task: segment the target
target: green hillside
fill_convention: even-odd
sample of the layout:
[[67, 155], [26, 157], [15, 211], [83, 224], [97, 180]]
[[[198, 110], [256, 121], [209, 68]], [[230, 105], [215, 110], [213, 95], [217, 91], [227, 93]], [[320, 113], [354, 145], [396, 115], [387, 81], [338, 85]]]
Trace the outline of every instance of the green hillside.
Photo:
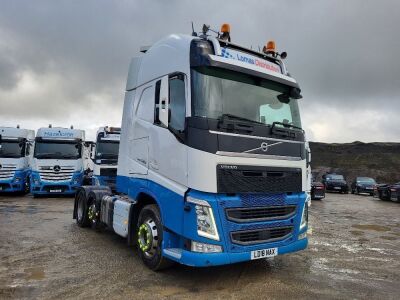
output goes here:
[[356, 142], [344, 144], [332, 144], [311, 142], [310, 146], [312, 153], [312, 169], [317, 175], [318, 180], [326, 172], [331, 172], [342, 173], [349, 181], [353, 180], [356, 176], [366, 176], [375, 178], [379, 182], [392, 183], [400, 181], [400, 143], [368, 143]]

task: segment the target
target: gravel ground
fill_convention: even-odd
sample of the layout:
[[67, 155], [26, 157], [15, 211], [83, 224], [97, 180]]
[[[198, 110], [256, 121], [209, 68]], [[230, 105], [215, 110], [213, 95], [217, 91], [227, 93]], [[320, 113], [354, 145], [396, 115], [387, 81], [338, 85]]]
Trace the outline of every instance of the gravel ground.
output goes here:
[[125, 240], [110, 232], [98, 233], [89, 229], [79, 229], [72, 218], [73, 198], [48, 198], [34, 199], [30, 196], [0, 196], [0, 298], [80, 299], [105, 298], [132, 299], [166, 298], [217, 299], [249, 299], [253, 298], [274, 299], [307, 299], [311, 298], [328, 299], [400, 299], [400, 203], [386, 202], [367, 196], [328, 194], [326, 199], [312, 202], [310, 215], [311, 231], [309, 248], [303, 252], [281, 256], [271, 260], [262, 260], [214, 268], [198, 269], [180, 266], [156, 274], [143, 266], [135, 250], [125, 245]]

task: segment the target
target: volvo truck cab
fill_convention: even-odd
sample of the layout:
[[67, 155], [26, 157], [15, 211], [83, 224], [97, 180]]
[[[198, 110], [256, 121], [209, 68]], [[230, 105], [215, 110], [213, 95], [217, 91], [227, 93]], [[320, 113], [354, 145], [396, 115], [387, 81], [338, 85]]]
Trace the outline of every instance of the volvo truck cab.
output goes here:
[[76, 193], [74, 215], [78, 226], [107, 227], [126, 238], [129, 245], [136, 246], [145, 265], [154, 270], [160, 270], [175, 262], [198, 267], [221, 265], [277, 256], [307, 248], [307, 233], [309, 190], [307, 155], [298, 102], [301, 97], [299, 84], [287, 71], [283, 62], [286, 53], [276, 51], [274, 42], [268, 42], [261, 53], [230, 42], [229, 26], [225, 24], [218, 36], [209, 35], [208, 26], [204, 26], [202, 33], [189, 35], [173, 34], [164, 38], [147, 49], [143, 48], [140, 56], [133, 58], [129, 68], [123, 111], [117, 174], [117, 193], [112, 193], [106, 186], [83, 187]]
[[54, 127], [50, 126], [47, 128], [42, 128], [38, 129], [35, 140], [32, 163], [31, 186], [31, 192], [34, 196], [45, 195], [73, 195], [82, 184], [84, 167], [83, 155], [83, 151], [85, 136], [85, 132], [82, 130], [70, 128]]
[[98, 129], [96, 136], [96, 141], [92, 150], [93, 168], [92, 177], [93, 185], [104, 185], [109, 186], [113, 190], [115, 190], [116, 184], [117, 169], [118, 157], [120, 138], [121, 128], [117, 127], [111, 127], [105, 126]]
[[31, 146], [35, 135], [34, 130], [23, 129], [18, 126], [16, 128], [8, 127], [0, 127], [0, 193], [5, 192], [9, 193], [20, 192], [28, 193], [30, 184], [30, 158]]

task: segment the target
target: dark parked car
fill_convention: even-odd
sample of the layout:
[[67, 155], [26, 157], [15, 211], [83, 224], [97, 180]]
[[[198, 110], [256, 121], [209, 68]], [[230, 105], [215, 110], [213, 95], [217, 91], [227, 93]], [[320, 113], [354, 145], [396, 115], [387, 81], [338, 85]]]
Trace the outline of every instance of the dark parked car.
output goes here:
[[323, 183], [315, 181], [314, 178], [315, 177], [312, 177], [311, 190], [311, 199], [313, 200], [317, 200], [325, 198], [325, 187]]
[[323, 175], [322, 178], [322, 183], [324, 184], [326, 192], [327, 191], [336, 191], [342, 193], [348, 193], [349, 189], [348, 185], [343, 175], [327, 173], [328, 174]]
[[375, 180], [373, 178], [365, 177], [356, 177], [356, 179], [352, 182], [351, 187], [351, 192], [354, 194], [367, 193], [371, 195], [372, 196], [374, 192], [374, 187], [376, 184]]
[[376, 192], [374, 190], [374, 194], [376, 193], [379, 198], [381, 200], [390, 200], [398, 202], [400, 202], [400, 182], [399, 182], [392, 185], [388, 184], [380, 184], [376, 186]]
[[381, 200], [390, 200], [390, 188], [389, 190], [390, 185], [388, 184], [378, 184], [375, 186], [374, 193], [374, 197], [375, 195]]
[[390, 198], [391, 200], [396, 202], [400, 202], [400, 182], [399, 182], [395, 184], [390, 186], [389, 188], [390, 190]]

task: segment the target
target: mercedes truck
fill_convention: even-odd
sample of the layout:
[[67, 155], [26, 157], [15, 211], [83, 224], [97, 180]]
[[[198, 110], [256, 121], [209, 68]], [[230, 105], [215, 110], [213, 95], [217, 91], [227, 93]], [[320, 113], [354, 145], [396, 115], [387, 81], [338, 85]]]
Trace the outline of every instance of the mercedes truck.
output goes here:
[[35, 133], [34, 130], [23, 129], [18, 126], [16, 128], [8, 127], [0, 127], [0, 193], [6, 192], [9, 193], [28, 193], [30, 188], [30, 156], [31, 146], [33, 142]]
[[310, 200], [307, 173], [310, 157], [305, 144], [298, 103], [301, 93], [298, 83], [287, 71], [283, 62], [286, 52], [277, 52], [274, 41], [269, 41], [261, 51], [256, 51], [231, 42], [229, 25], [225, 24], [218, 35], [210, 34], [209, 26], [203, 26], [202, 32], [190, 35], [174, 34], [167, 36], [150, 47], [141, 48], [142, 54], [132, 59], [128, 73], [123, 111], [115, 193], [105, 186], [84, 186], [76, 192], [73, 216], [80, 227], [106, 228], [127, 239], [128, 246], [138, 248], [138, 254], [146, 266], [153, 270], [159, 270], [169, 266], [174, 262], [197, 267], [213, 266], [273, 257], [305, 249], [307, 245], [308, 204]]
[[99, 128], [96, 134], [96, 141], [92, 148], [91, 153], [91, 157], [93, 161], [93, 170], [91, 175], [92, 185], [103, 185], [110, 186], [111, 190], [115, 190], [116, 186], [117, 167], [118, 157], [120, 138], [121, 128], [117, 127], [112, 127], [107, 126]]
[[34, 197], [42, 195], [74, 195], [77, 189], [82, 185], [84, 168], [84, 158], [83, 151], [85, 136], [85, 132], [82, 130], [71, 128], [52, 127], [50, 124], [48, 128], [42, 128], [38, 129], [35, 139], [32, 162], [31, 183], [31, 192]]

